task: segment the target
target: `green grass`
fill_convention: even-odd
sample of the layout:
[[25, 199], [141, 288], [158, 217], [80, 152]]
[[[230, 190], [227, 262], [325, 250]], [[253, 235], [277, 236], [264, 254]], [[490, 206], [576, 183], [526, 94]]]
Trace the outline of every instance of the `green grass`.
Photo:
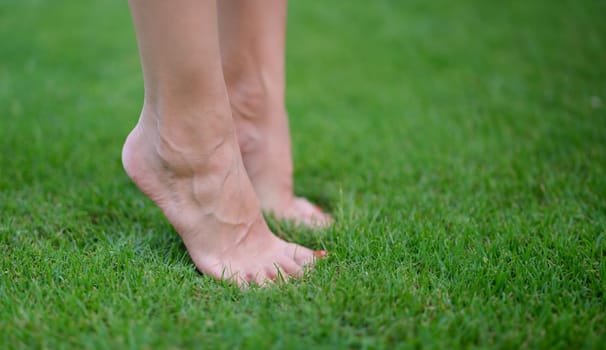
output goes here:
[[197, 274], [176, 234], [157, 209], [127, 180], [119, 159], [122, 141], [135, 122], [142, 103], [142, 84], [136, 44], [126, 2], [2, 0], [0, 12], [0, 348], [237, 348], [453, 348], [600, 348], [606, 341], [606, 2], [593, 0], [487, 2], [478, 0], [290, 2], [287, 101], [291, 119], [296, 166], [297, 191], [329, 207], [338, 221], [333, 228], [317, 233], [273, 223], [282, 236], [331, 253], [305, 280], [287, 286], [241, 291]]

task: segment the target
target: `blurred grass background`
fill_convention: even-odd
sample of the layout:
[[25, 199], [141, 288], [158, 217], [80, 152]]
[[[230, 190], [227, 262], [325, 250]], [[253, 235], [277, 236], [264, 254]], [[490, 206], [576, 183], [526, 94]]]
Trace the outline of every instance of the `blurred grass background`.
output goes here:
[[120, 167], [121, 144], [138, 116], [142, 100], [142, 79], [127, 2], [115, 0], [86, 2], [68, 1], [3, 0], [0, 4], [0, 257], [0, 348], [164, 348], [168, 347], [249, 348], [414, 348], [422, 346], [440, 348], [600, 348], [606, 340], [605, 302], [606, 274], [606, 2], [589, 0], [486, 2], [476, 0], [291, 2], [289, 15], [287, 100], [293, 135], [297, 191], [329, 207], [338, 220], [333, 228], [316, 233], [272, 221], [272, 226], [285, 238], [330, 251], [331, 258], [321, 263], [313, 274], [292, 285], [242, 292], [197, 274], [176, 234], [160, 213], [130, 182]]

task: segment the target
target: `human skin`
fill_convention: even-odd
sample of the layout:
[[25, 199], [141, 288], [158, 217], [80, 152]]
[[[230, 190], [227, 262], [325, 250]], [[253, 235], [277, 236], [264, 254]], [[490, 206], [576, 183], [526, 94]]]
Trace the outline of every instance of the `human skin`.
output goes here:
[[160, 208], [182, 238], [193, 262], [199, 271], [219, 279], [225, 279], [244, 285], [252, 282], [263, 285], [282, 277], [287, 278], [301, 275], [305, 266], [313, 265], [315, 257], [326, 255], [323, 251], [314, 252], [302, 246], [279, 239], [269, 230], [262, 214], [260, 205], [243, 163], [224, 78], [220, 54], [216, 2], [212, 0], [129, 0], [138, 43], [144, 79], [145, 93], [143, 107], [137, 124], [129, 135], [123, 147], [122, 158], [125, 170], [134, 183]]
[[332, 218], [318, 207], [305, 199], [294, 195], [293, 180], [293, 165], [287, 112], [285, 106], [285, 42], [287, 7], [287, 0], [222, 0], [218, 2], [219, 18], [219, 33], [222, 62], [225, 80], [244, 164], [264, 211], [270, 212], [279, 218], [291, 220], [311, 227], [326, 227], [332, 222]]

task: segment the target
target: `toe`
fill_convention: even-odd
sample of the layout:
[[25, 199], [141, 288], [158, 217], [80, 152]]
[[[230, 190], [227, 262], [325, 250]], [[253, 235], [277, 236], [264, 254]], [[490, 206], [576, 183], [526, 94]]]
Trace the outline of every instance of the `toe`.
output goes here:
[[278, 264], [274, 264], [274, 266], [268, 269], [267, 268], [266, 274], [270, 279], [276, 282], [286, 282], [290, 279], [290, 275], [288, 271], [286, 269], [283, 262], [282, 262]]
[[239, 288], [244, 289], [248, 288], [249, 284], [255, 278], [254, 274], [246, 273], [241, 269], [236, 266], [229, 265], [221, 263], [216, 263], [206, 269], [204, 269], [205, 273], [219, 280], [223, 280], [238, 285]]
[[264, 271], [257, 273], [254, 277], [253, 282], [258, 285], [260, 287], [266, 287], [272, 284], [273, 284], [273, 282], [271, 278], [267, 274], [265, 271]]
[[292, 243], [288, 243], [288, 250], [287, 255], [291, 258], [300, 266], [313, 265], [315, 259], [313, 251], [309, 249], [299, 245]]
[[216, 279], [226, 281], [226, 282], [236, 284], [239, 288], [243, 289], [248, 288], [249, 282], [240, 272], [233, 273], [224, 269], [224, 270], [209, 271], [208, 274]]
[[235, 275], [229, 280], [229, 281], [237, 284], [240, 289], [246, 289], [250, 286], [250, 282], [248, 281], [239, 274]]
[[298, 278], [302, 277], [304, 273], [304, 271], [301, 265], [297, 264], [294, 260], [290, 258], [286, 258], [281, 263], [282, 268], [285, 273], [285, 277], [287, 278], [291, 277]]

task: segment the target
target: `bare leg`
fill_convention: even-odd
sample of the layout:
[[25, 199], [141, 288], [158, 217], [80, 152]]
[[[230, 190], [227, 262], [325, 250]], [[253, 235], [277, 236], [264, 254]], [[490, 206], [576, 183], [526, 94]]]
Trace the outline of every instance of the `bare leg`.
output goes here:
[[262, 284], [275, 278], [280, 273], [284, 276], [300, 275], [303, 265], [312, 262], [314, 253], [306, 248], [281, 240], [271, 233], [264, 220], [253, 188], [243, 166], [224, 82], [219, 51], [216, 4], [214, 0], [131, 0], [130, 5], [137, 34], [145, 84], [145, 97], [143, 109], [137, 125], [127, 138], [122, 154], [125, 170], [138, 187], [161, 209], [182, 238], [196, 267], [202, 272], [218, 278], [234, 280], [240, 284], [253, 281]]
[[327, 226], [333, 220], [319, 208], [303, 198], [294, 197], [293, 188], [293, 169], [288, 121], [284, 98], [285, 87], [284, 56], [286, 21], [286, 0], [223, 0], [219, 3], [219, 21], [221, 50], [226, 82], [244, 164], [263, 208], [282, 218], [292, 219], [300, 223], [315, 226]]

